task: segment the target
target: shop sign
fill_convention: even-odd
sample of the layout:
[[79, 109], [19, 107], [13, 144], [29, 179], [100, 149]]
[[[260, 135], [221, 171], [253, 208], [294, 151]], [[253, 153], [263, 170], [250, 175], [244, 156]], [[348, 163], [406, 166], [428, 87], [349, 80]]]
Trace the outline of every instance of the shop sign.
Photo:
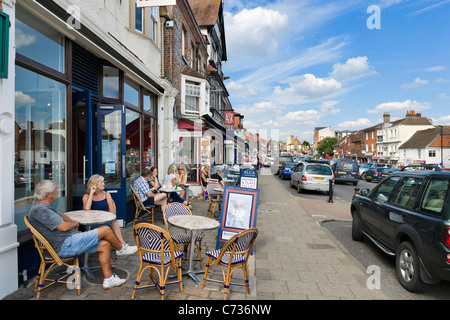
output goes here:
[[9, 16], [1, 10], [0, 13], [0, 78], [8, 78], [8, 62], [9, 42]]
[[233, 125], [234, 123], [234, 111], [226, 111], [225, 114], [225, 125]]
[[176, 5], [176, 0], [136, 0], [136, 3], [137, 7], [150, 7], [169, 6]]

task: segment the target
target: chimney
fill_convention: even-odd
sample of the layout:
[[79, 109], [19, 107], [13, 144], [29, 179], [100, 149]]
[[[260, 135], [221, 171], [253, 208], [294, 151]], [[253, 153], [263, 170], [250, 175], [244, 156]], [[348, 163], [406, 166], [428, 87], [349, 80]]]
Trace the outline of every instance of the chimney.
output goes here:
[[383, 123], [389, 123], [390, 121], [390, 116], [389, 112], [385, 112], [383, 115]]

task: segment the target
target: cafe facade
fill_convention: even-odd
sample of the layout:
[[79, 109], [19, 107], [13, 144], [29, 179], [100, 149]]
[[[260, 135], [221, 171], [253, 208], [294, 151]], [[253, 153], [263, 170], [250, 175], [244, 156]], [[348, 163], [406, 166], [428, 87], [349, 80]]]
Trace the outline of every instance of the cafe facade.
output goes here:
[[2, 154], [0, 168], [2, 177], [0, 203], [0, 298], [15, 291], [20, 283], [36, 274], [38, 256], [23, 220], [32, 205], [34, 186], [42, 179], [53, 179], [58, 185], [58, 198], [52, 205], [60, 212], [81, 208], [81, 199], [86, 189], [86, 183], [91, 175], [97, 173], [105, 177], [105, 189], [110, 192], [116, 204], [119, 224], [124, 226], [134, 218], [134, 211], [129, 208], [133, 204], [130, 186], [143, 168], [155, 166], [162, 170], [174, 161], [174, 156], [163, 148], [170, 143], [164, 135], [173, 119], [173, 108], [177, 90], [161, 76], [162, 62], [162, 36], [164, 27], [160, 17], [168, 14], [168, 7], [137, 8], [133, 0], [111, 1], [106, 8], [103, 2], [55, 0], [2, 0], [1, 17], [8, 17], [8, 23], [2, 24], [1, 45], [7, 48], [8, 58], [2, 65], [7, 72], [0, 74], [0, 146]]

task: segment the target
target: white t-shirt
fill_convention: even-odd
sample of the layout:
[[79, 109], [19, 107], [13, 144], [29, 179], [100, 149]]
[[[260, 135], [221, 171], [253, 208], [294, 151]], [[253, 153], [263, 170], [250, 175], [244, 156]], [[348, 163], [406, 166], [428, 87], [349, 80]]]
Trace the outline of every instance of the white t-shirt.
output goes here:
[[176, 176], [176, 175], [172, 173], [173, 174], [166, 175], [165, 180], [164, 178], [163, 186], [173, 186], [172, 183], [172, 179], [177, 177]]

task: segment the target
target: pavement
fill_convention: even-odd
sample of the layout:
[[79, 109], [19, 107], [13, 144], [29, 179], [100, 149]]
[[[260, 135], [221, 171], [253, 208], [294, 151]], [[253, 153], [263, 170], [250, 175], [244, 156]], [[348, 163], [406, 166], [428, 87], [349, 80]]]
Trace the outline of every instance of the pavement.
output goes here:
[[[328, 204], [327, 200], [303, 200], [299, 197], [285, 192], [285, 188], [277, 177], [265, 171], [259, 177], [259, 201], [257, 219], [258, 237], [255, 242], [254, 253], [249, 260], [249, 273], [251, 293], [247, 294], [245, 287], [231, 286], [228, 300], [252, 301], [257, 300], [390, 300], [389, 296], [380, 289], [371, 289], [366, 285], [370, 276], [359, 262], [324, 228], [320, 224], [322, 220], [331, 219], [349, 220], [348, 205], [337, 202]], [[41, 293], [41, 300], [130, 300], [139, 265], [139, 259], [137, 255], [113, 258], [117, 265], [113, 272], [128, 280], [123, 286], [104, 290], [100, 287], [103, 279], [100, 270], [94, 271], [95, 279], [88, 279], [82, 274], [81, 295], [61, 284], [55, 285]], [[167, 285], [165, 300], [222, 300], [224, 296], [223, 287], [219, 284], [208, 281], [203, 289], [188, 276], [183, 276], [183, 292], [178, 285]], [[34, 278], [29, 280], [28, 285], [20, 287], [18, 291], [5, 297], [4, 300], [36, 300], [35, 278]], [[216, 248], [217, 229], [202, 232], [203, 268], [206, 264], [206, 252]], [[160, 296], [155, 288], [137, 290], [135, 300], [160, 300]], [[208, 202], [195, 197], [192, 212], [196, 215], [207, 216]], [[130, 244], [136, 244], [132, 235], [132, 224], [122, 229], [123, 238]], [[155, 224], [165, 229], [161, 213], [156, 211]], [[216, 279], [222, 279], [221, 268], [213, 268], [210, 274]], [[237, 269], [232, 278], [243, 280], [243, 271]], [[90, 265], [98, 264], [97, 255], [90, 255]], [[194, 262], [194, 269], [200, 269], [199, 262]], [[314, 215], [308, 214], [305, 208]], [[203, 272], [197, 275], [202, 278]], [[216, 213], [217, 220], [220, 214]]]

